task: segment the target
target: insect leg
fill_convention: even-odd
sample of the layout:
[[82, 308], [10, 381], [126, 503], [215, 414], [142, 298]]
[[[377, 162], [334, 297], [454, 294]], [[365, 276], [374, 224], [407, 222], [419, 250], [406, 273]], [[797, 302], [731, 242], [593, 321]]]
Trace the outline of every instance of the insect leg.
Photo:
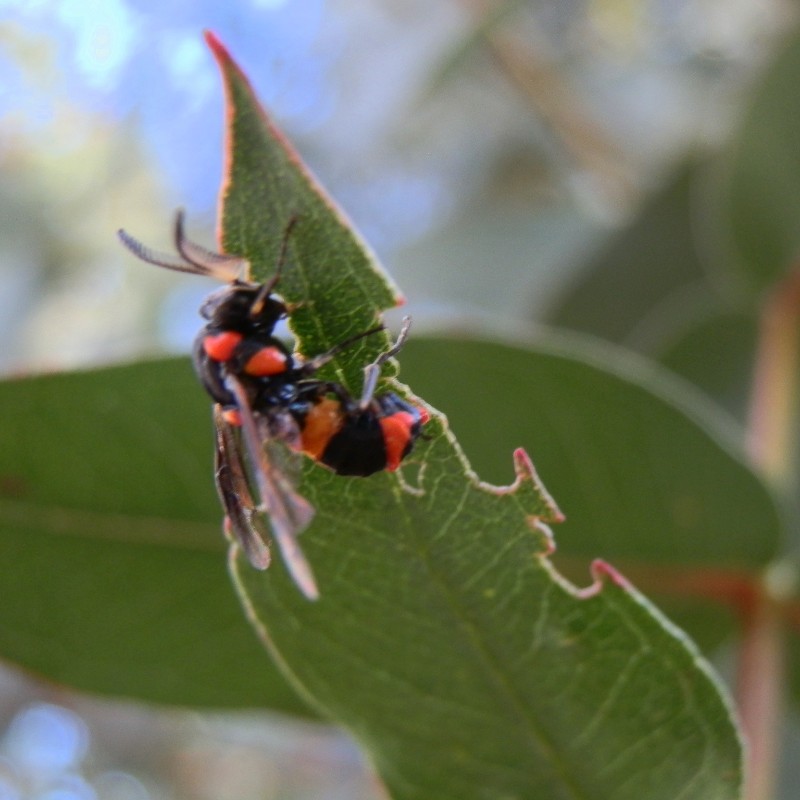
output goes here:
[[384, 325], [380, 324], [368, 330], [355, 335], [339, 343], [327, 351], [316, 356], [303, 364], [301, 368], [304, 374], [311, 375], [334, 358], [338, 353], [364, 338], [381, 332], [385, 329]]
[[360, 409], [365, 410], [372, 400], [380, 374], [381, 368], [385, 362], [399, 352], [407, 340], [411, 324], [411, 317], [407, 316], [403, 318], [401, 329], [393, 345], [387, 350], [379, 355], [376, 360], [364, 368], [364, 384], [361, 398], [358, 405]]

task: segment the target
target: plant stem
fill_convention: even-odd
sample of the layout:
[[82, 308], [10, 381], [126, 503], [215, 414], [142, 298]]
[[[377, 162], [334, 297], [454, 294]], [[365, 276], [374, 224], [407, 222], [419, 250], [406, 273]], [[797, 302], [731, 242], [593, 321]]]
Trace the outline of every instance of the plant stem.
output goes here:
[[800, 332], [797, 325], [800, 320], [800, 270], [794, 272], [778, 285], [764, 303], [761, 314], [753, 393], [751, 400], [748, 430], [748, 448], [753, 461], [778, 490], [791, 491], [796, 475], [795, 436], [798, 413], [798, 379], [800, 371]]
[[[748, 448], [753, 463], [782, 496], [790, 500], [797, 477], [796, 441], [797, 437], [800, 353], [800, 270], [794, 270], [766, 298], [762, 308], [748, 431]], [[740, 715], [749, 746], [745, 800], [770, 800], [774, 789], [783, 698], [784, 642], [783, 606], [788, 599], [787, 593], [770, 581], [770, 571], [779, 572], [782, 565], [776, 564], [767, 574], [749, 606], [743, 609], [743, 641], [739, 659], [736, 692]]]
[[744, 618], [743, 638], [739, 656], [735, 691], [740, 715], [747, 741], [747, 760], [745, 793], [744, 800], [770, 800], [773, 796], [780, 729], [782, 720], [782, 699], [784, 648], [783, 622], [779, 606], [767, 592], [759, 592]]

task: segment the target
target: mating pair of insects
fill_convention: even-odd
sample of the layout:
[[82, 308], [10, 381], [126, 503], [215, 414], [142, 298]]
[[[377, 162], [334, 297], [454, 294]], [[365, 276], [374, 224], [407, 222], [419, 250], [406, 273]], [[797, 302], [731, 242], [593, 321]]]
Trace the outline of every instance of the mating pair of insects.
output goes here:
[[408, 335], [409, 321], [407, 317], [395, 343], [365, 368], [362, 396], [355, 399], [341, 383], [317, 379], [316, 373], [342, 350], [361, 339], [384, 330], [382, 324], [357, 335], [308, 360], [300, 360], [274, 335], [277, 324], [288, 315], [288, 307], [276, 294], [296, 217], [291, 219], [284, 232], [274, 276], [263, 285], [249, 280], [249, 263], [241, 257], [213, 252], [186, 239], [182, 214], [177, 214], [174, 235], [178, 258], [154, 252], [123, 231], [119, 231], [120, 240], [137, 258], [167, 269], [215, 278], [227, 284], [208, 297], [199, 311], [206, 322], [195, 340], [193, 359], [197, 375], [214, 402], [216, 485], [225, 514], [225, 531], [237, 541], [253, 566], [265, 570], [271, 562], [266, 523], [298, 588], [311, 600], [320, 596], [312, 571], [297, 542], [297, 536], [311, 522], [315, 509], [298, 492], [268, 452], [275, 441], [303, 453], [338, 474], [364, 477], [383, 470], [395, 470], [409, 453], [428, 418], [427, 412], [392, 392], [376, 393], [382, 365], [399, 351]]

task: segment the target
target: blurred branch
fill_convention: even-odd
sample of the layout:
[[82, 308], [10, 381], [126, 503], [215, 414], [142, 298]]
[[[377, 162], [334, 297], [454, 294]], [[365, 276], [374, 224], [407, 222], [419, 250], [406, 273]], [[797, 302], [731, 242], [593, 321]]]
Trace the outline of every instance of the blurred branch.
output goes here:
[[744, 800], [771, 800], [774, 790], [784, 698], [783, 694], [784, 672], [784, 626], [780, 606], [766, 590], [758, 594], [744, 621], [742, 642], [739, 648], [735, 692], [738, 710], [747, 740], [747, 758]]
[[[623, 153], [595, 120], [582, 108], [583, 104], [557, 68], [536, 53], [536, 49], [510, 30], [510, 26], [504, 25], [521, 4], [516, 0], [504, 3], [488, 3], [484, 0], [461, 0], [479, 19], [468, 42], [473, 44], [481, 42], [510, 82], [520, 93], [551, 132], [577, 170], [596, 177], [606, 199], [623, 208], [633, 203], [635, 191], [628, 174]], [[458, 61], [462, 60], [466, 48], [462, 48]]]
[[[800, 408], [800, 269], [795, 268], [767, 295], [762, 304], [748, 430], [748, 447], [753, 463], [783, 496], [793, 502], [797, 478], [797, 433]], [[748, 779], [744, 800], [770, 800], [774, 788], [778, 754], [778, 734], [782, 717], [785, 650], [785, 631], [780, 617], [783, 589], [770, 591], [769, 581], [765, 581], [764, 588], [745, 623], [743, 643], [738, 667], [737, 698], [744, 728], [750, 744]], [[789, 588], [793, 590], [797, 578], [793, 569]]]
[[800, 414], [800, 266], [779, 283], [763, 302], [760, 317], [758, 346], [748, 429], [748, 444], [751, 457], [778, 489], [789, 495], [793, 494], [797, 484], [796, 436]]

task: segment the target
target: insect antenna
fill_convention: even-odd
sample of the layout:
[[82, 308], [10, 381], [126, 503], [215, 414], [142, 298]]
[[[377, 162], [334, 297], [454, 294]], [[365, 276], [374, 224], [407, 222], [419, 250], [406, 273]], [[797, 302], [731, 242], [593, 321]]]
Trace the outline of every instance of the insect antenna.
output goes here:
[[144, 245], [121, 228], [117, 233], [118, 237], [124, 246], [137, 258], [153, 265], [180, 272], [198, 275], [204, 275], [208, 274], [206, 270], [198, 268], [195, 264], [188, 263], [169, 255], [152, 250]]
[[248, 272], [248, 264], [247, 260], [239, 256], [220, 253], [211, 251], [193, 242], [186, 237], [184, 227], [184, 213], [182, 209], [177, 211], [174, 229], [174, 238], [176, 249], [183, 259], [195, 268], [196, 273], [210, 276], [227, 283], [231, 283], [235, 281], [244, 273]]
[[128, 233], [123, 229], [118, 230], [117, 235], [124, 246], [137, 258], [153, 265], [184, 273], [212, 277], [226, 283], [235, 282], [242, 273], [247, 271], [248, 262], [241, 257], [212, 252], [192, 242], [186, 238], [183, 225], [184, 215], [180, 209], [176, 215], [174, 234], [176, 248], [181, 258], [179, 258], [150, 249]]
[[264, 303], [271, 294], [280, 280], [285, 262], [288, 248], [289, 237], [298, 220], [298, 215], [292, 215], [289, 220], [284, 230], [279, 253], [274, 274], [271, 279], [262, 286], [257, 296], [251, 306], [250, 315], [256, 317], [261, 313]]

